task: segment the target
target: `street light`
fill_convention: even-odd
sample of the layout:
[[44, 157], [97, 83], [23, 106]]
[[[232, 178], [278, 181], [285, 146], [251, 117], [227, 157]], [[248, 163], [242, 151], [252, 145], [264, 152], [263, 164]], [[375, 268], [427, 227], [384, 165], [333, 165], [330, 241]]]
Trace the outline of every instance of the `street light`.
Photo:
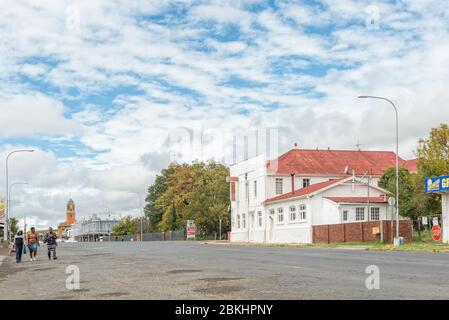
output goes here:
[[376, 99], [383, 100], [389, 102], [394, 109], [395, 110], [396, 120], [396, 231], [397, 245], [400, 245], [399, 238], [399, 154], [398, 156], [399, 150], [399, 120], [397, 107], [395, 105], [392, 101], [384, 97], [374, 96], [363, 95], [358, 97], [359, 98], [372, 99]]
[[143, 241], [143, 220], [144, 214], [142, 205], [142, 201], [140, 193], [136, 192], [130, 192], [137, 195], [139, 199], [139, 207], [141, 215], [140, 222], [140, 241]]
[[9, 159], [13, 154], [17, 153], [30, 152], [34, 152], [34, 150], [32, 149], [21, 149], [19, 150], [15, 150], [9, 153], [6, 158], [6, 191], [5, 189], [6, 195], [6, 219], [4, 229], [4, 238], [8, 240], [9, 241], [8, 229], [9, 209]]

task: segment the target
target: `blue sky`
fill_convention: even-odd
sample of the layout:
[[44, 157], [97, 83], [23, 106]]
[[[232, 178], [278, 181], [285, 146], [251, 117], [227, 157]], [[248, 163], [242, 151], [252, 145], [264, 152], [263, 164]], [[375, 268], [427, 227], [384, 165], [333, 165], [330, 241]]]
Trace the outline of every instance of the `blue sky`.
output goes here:
[[[363, 1], [342, 0], [302, 1], [223, 0], [211, 1], [67, 1], [47, 0], [31, 5], [31, 0], [0, 4], [0, 81], [0, 106], [1, 110], [0, 143], [3, 155], [13, 148], [30, 147], [37, 149], [33, 156], [16, 158], [12, 169], [13, 179], [30, 181], [30, 187], [21, 191], [21, 196], [33, 199], [33, 206], [18, 206], [17, 213], [28, 212], [42, 223], [54, 223], [62, 219], [65, 201], [72, 196], [84, 215], [99, 211], [106, 204], [118, 214], [138, 214], [135, 192], [142, 196], [158, 171], [186, 146], [169, 137], [174, 133], [200, 129], [220, 135], [229, 130], [244, 132], [274, 127], [279, 133], [279, 152], [285, 151], [296, 142], [302, 147], [353, 149], [359, 141], [364, 149], [392, 150], [394, 146], [392, 110], [378, 102], [356, 100], [359, 94], [375, 94], [387, 96], [398, 103], [401, 117], [401, 156], [411, 158], [418, 139], [426, 135], [430, 128], [449, 118], [447, 85], [449, 78], [449, 5], [437, 0]], [[230, 152], [228, 145], [220, 148], [211, 141], [202, 156], [222, 158]]]

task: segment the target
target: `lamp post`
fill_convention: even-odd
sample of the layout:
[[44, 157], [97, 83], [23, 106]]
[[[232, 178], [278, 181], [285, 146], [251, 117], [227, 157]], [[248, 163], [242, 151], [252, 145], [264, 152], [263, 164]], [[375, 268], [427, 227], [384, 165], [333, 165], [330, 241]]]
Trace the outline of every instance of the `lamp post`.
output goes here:
[[358, 98], [372, 99], [376, 99], [383, 100], [389, 102], [392, 107], [394, 108], [396, 117], [396, 235], [397, 241], [396, 239], [395, 245], [400, 245], [399, 238], [399, 154], [398, 156], [399, 150], [399, 119], [397, 107], [395, 105], [392, 101], [384, 97], [374, 96], [362, 95], [364, 96], [359, 96]]
[[140, 193], [136, 192], [130, 192], [137, 195], [139, 199], [139, 207], [141, 215], [140, 222], [140, 241], [143, 241], [143, 218], [144, 214], [143, 212], [142, 201]]
[[6, 158], [6, 190], [5, 188], [6, 196], [6, 218], [4, 230], [4, 238], [9, 240], [8, 228], [9, 210], [9, 194], [10, 196], [9, 189], [9, 159], [13, 154], [17, 153], [30, 152], [34, 152], [34, 150], [32, 149], [18, 149], [20, 150], [15, 150], [9, 153]]

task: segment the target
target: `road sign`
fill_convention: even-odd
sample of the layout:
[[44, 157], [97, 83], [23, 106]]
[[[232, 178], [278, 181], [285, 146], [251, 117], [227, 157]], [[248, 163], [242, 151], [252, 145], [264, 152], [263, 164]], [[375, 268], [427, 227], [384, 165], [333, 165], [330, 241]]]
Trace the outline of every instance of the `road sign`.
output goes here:
[[196, 233], [196, 227], [194, 223], [194, 220], [188, 220], [187, 222], [186, 231], [187, 235], [187, 239], [195, 239]]
[[393, 197], [389, 197], [388, 200], [388, 204], [391, 206], [395, 206], [396, 202], [396, 199]]
[[436, 241], [440, 241], [442, 233], [441, 227], [438, 225], [434, 225], [432, 228], [432, 238]]
[[424, 225], [428, 225], [428, 218], [424, 216], [422, 218], [422, 224]]
[[439, 221], [438, 217], [433, 217], [432, 221], [432, 225], [439, 225]]

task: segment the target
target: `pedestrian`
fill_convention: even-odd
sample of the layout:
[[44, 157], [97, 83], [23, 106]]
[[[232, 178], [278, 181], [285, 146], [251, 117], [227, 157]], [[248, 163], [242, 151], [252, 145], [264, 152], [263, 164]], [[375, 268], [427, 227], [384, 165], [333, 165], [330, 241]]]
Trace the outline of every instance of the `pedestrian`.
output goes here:
[[57, 241], [57, 237], [55, 233], [53, 232], [53, 228], [51, 227], [49, 227], [47, 234], [46, 234], [44, 239], [44, 243], [47, 243], [48, 253], [48, 259], [51, 260], [51, 255], [53, 252], [53, 259], [56, 260], [57, 258], [56, 253]]
[[24, 247], [25, 241], [23, 234], [23, 231], [19, 231], [15, 237], [14, 238], [14, 243], [16, 254], [16, 261], [17, 263], [21, 263], [22, 255]]
[[34, 227], [32, 227], [26, 236], [26, 241], [27, 243], [30, 256], [30, 261], [36, 261], [36, 259], [37, 249], [39, 245], [38, 236]]

